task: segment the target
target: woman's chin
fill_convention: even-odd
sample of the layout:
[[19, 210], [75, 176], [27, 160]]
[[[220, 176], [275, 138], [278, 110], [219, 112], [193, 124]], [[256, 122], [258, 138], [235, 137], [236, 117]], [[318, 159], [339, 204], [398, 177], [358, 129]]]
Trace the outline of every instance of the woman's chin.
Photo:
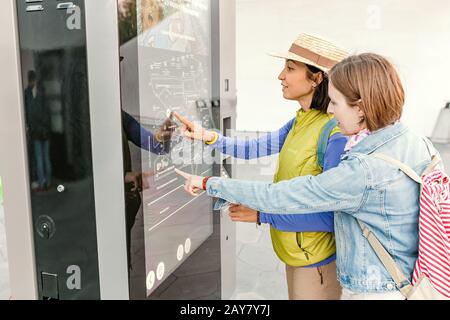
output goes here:
[[349, 136], [352, 134], [349, 134], [345, 128], [344, 129], [338, 121], [337, 124], [337, 125], [340, 130], [340, 133], [345, 136]]
[[288, 94], [284, 92], [283, 93], [283, 98], [287, 100], [297, 100]]

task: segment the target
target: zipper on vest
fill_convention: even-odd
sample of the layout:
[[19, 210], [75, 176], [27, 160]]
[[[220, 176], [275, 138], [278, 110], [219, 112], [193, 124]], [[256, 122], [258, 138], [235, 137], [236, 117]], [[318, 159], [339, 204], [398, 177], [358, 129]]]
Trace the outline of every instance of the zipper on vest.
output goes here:
[[303, 232], [301, 232], [300, 235], [300, 247], [303, 251], [307, 260], [309, 260], [309, 254], [303, 247], [304, 240], [303, 236]]

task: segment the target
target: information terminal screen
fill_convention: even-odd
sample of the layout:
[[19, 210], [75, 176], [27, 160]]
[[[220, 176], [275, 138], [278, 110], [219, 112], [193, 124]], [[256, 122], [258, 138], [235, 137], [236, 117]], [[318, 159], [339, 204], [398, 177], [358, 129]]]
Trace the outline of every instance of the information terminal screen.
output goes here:
[[[124, 120], [124, 135], [128, 141], [124, 144], [125, 182], [141, 179], [139, 196], [142, 203], [142, 223], [145, 248], [141, 250], [133, 245], [134, 238], [133, 231], [140, 222], [132, 207], [132, 195], [127, 197], [127, 227], [131, 243], [128, 248], [130, 259], [145, 259], [145, 278], [137, 281], [145, 281], [147, 296], [157, 289], [213, 232], [212, 201], [204, 192], [195, 198], [184, 191], [184, 179], [175, 174], [174, 168], [198, 175], [212, 175], [212, 159], [211, 150], [205, 147], [203, 143], [187, 140], [180, 135], [180, 124], [171, 118], [171, 112], [176, 111], [207, 128], [215, 127], [211, 107], [211, 10], [210, 1], [200, 0], [183, 1], [179, 0], [119, 0], [119, 20], [121, 67], [122, 113]], [[133, 183], [126, 190], [132, 193]], [[139, 138], [132, 134], [139, 132]]]

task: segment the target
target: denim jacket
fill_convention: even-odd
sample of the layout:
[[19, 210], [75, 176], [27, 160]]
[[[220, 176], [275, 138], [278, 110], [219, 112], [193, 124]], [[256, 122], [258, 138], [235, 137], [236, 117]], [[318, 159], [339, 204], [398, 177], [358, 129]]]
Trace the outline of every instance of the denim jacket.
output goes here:
[[394, 282], [361, 232], [357, 219], [365, 223], [395, 260], [405, 274], [411, 277], [418, 250], [419, 185], [394, 166], [370, 155], [372, 153], [382, 153], [399, 160], [412, 168], [420, 175], [431, 161], [431, 154], [437, 154], [436, 150], [421, 137], [415, 134], [400, 122], [376, 132], [366, 138], [341, 157], [341, 163], [336, 167], [316, 176], [304, 176], [274, 184], [269, 183], [217, 178], [210, 178], [207, 183], [207, 194], [223, 199], [216, 203], [216, 209], [225, 206], [226, 202], [239, 203], [258, 210], [276, 214], [300, 214], [325, 211], [335, 211], [335, 228], [337, 251], [337, 273], [338, 279], [343, 287], [354, 292], [365, 293], [379, 293], [397, 290]]

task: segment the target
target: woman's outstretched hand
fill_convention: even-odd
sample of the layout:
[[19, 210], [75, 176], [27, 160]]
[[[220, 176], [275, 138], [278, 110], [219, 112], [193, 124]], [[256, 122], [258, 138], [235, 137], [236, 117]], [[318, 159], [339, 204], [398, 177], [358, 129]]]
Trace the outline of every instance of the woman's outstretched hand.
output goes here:
[[198, 192], [202, 190], [203, 190], [203, 181], [204, 177], [193, 175], [182, 171], [175, 168], [175, 172], [181, 176], [186, 179], [185, 182], [184, 187], [185, 191], [189, 193], [194, 196], [198, 196]]
[[212, 141], [215, 137], [216, 133], [205, 129], [201, 126], [189, 120], [175, 111], [171, 112], [183, 125], [181, 129], [182, 133], [184, 136], [193, 140], [200, 140], [206, 142]]
[[231, 204], [229, 207], [229, 215], [232, 221], [239, 222], [257, 222], [257, 211], [255, 210], [239, 204]]

